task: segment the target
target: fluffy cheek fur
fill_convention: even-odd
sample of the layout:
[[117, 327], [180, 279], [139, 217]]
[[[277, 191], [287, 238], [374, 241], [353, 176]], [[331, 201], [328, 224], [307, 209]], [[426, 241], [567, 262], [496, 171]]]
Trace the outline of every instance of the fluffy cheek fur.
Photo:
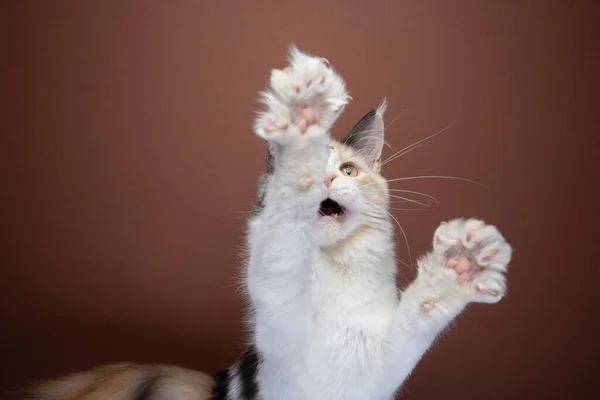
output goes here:
[[[321, 247], [327, 247], [339, 244], [361, 228], [377, 228], [377, 223], [386, 212], [387, 206], [387, 185], [386, 181], [373, 166], [368, 164], [361, 156], [345, 146], [337, 142], [332, 142], [332, 149], [328, 164], [328, 173], [336, 176], [328, 192], [330, 198], [345, 207], [346, 212], [342, 218], [335, 220], [328, 218], [318, 218], [318, 236]], [[340, 172], [340, 167], [349, 161], [359, 169], [357, 177], [348, 177]]]

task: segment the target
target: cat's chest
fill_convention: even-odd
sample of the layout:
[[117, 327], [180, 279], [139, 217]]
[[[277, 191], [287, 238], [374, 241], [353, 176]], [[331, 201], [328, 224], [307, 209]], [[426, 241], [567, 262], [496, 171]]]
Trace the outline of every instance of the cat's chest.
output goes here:
[[354, 332], [358, 335], [376, 335], [387, 331], [393, 311], [398, 303], [397, 293], [394, 281], [388, 282], [384, 281], [379, 277], [366, 274], [362, 271], [352, 270], [317, 259], [313, 271], [312, 294], [311, 298], [314, 327], [322, 333], [336, 336], [341, 333], [350, 334]]
[[306, 346], [299, 355], [300, 372], [294, 378], [303, 389], [306, 398], [353, 399], [372, 399], [374, 371], [381, 371], [380, 359], [375, 355], [382, 354], [386, 345], [395, 306], [395, 287], [386, 285], [378, 292], [361, 280], [367, 277], [348, 274], [344, 275], [331, 264], [315, 265], [312, 297], [312, 328], [308, 334]]

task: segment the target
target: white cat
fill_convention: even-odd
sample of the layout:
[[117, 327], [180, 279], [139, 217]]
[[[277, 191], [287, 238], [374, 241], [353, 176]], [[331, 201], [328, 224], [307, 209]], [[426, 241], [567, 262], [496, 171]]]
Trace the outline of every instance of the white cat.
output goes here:
[[341, 144], [332, 140], [328, 131], [349, 100], [344, 83], [325, 59], [309, 56], [292, 47], [288, 69], [272, 71], [269, 91], [263, 94], [266, 111], [259, 116], [255, 125], [256, 134], [268, 142], [273, 158], [268, 176], [263, 179], [261, 210], [250, 222], [248, 238], [249, 256], [246, 283], [252, 306], [251, 320], [259, 362], [256, 379], [260, 399], [316, 400], [391, 399], [438, 334], [471, 302], [496, 303], [505, 293], [505, 272], [511, 257], [511, 248], [496, 228], [474, 219], [445, 222], [435, 232], [432, 251], [418, 261], [418, 278], [399, 295], [395, 282], [396, 267], [392, 226], [387, 211], [389, 200], [386, 180], [380, 175], [380, 160], [384, 137], [383, 105], [366, 115]]
[[203, 399], [226, 400], [390, 400], [440, 332], [471, 302], [496, 303], [503, 297], [506, 287], [505, 273], [511, 257], [511, 248], [496, 228], [476, 219], [457, 219], [440, 225], [434, 234], [433, 249], [418, 260], [418, 277], [401, 293], [396, 286], [396, 269], [393, 230], [388, 211], [389, 199], [387, 181], [380, 175], [382, 146], [384, 142], [384, 103], [364, 116], [341, 143], [330, 139], [330, 129], [349, 100], [344, 83], [325, 59], [309, 56], [292, 47], [287, 69], [271, 71], [270, 87], [263, 95], [266, 110], [258, 116], [255, 126], [256, 134], [268, 142], [268, 171], [260, 180], [255, 213], [249, 222], [247, 271], [244, 282], [250, 301], [248, 320], [253, 334], [251, 346], [234, 366], [218, 373], [213, 382], [204, 374], [163, 366], [116, 365], [79, 374], [40, 387], [38, 399], [79, 398], [83, 399], [172, 400]]

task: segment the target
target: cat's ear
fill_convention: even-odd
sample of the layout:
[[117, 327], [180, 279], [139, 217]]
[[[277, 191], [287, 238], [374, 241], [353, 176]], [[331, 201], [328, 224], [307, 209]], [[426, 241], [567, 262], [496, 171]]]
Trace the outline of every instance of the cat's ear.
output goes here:
[[367, 160], [368, 163], [378, 170], [381, 159], [381, 155], [384, 143], [384, 127], [383, 116], [387, 107], [387, 101], [384, 99], [377, 108], [371, 110], [357, 123], [351, 131], [341, 142], [343, 144], [351, 148]]

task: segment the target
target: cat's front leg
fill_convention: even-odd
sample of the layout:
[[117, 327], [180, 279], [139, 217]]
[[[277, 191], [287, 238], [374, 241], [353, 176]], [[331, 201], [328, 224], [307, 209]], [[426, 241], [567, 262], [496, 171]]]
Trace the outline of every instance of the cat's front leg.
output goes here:
[[268, 142], [269, 149], [274, 158], [272, 171], [268, 174], [265, 181], [267, 186], [261, 213], [250, 222], [249, 243], [250, 254], [247, 278], [247, 287], [253, 305], [256, 341], [263, 351], [284, 351], [283, 347], [296, 345], [296, 338], [301, 337], [311, 322], [309, 298], [313, 258], [317, 246], [315, 230], [320, 203], [325, 197], [326, 167], [330, 152], [330, 138], [329, 129], [349, 100], [344, 83], [325, 59], [310, 56], [292, 48], [290, 52], [290, 65], [284, 70], [272, 70], [269, 89], [262, 94], [266, 110], [258, 116], [255, 125], [256, 134]]
[[440, 225], [434, 235], [433, 250], [418, 261], [418, 275], [414, 282], [403, 292], [396, 314], [393, 337], [391, 343], [392, 373], [396, 379], [404, 380], [440, 332], [470, 303], [496, 303], [504, 296], [506, 289], [506, 271], [512, 255], [512, 249], [497, 228], [475, 219], [457, 219]]

